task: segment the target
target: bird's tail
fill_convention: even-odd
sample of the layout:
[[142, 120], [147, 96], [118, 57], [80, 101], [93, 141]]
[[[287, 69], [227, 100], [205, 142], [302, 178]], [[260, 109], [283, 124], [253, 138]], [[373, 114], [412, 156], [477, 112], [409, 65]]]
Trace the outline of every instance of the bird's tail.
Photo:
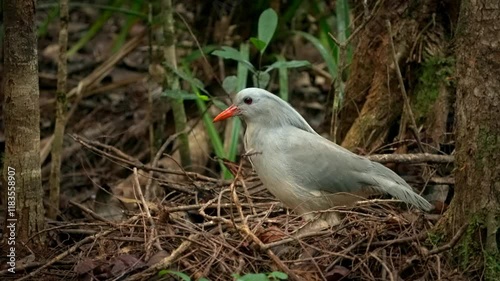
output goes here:
[[412, 187], [407, 184], [401, 177], [391, 170], [382, 165], [378, 163], [373, 162], [374, 165], [378, 173], [378, 175], [373, 178], [377, 183], [379, 188], [384, 192], [389, 194], [396, 198], [405, 202], [413, 205], [423, 210], [428, 211], [432, 210], [434, 206], [421, 196], [413, 191]]

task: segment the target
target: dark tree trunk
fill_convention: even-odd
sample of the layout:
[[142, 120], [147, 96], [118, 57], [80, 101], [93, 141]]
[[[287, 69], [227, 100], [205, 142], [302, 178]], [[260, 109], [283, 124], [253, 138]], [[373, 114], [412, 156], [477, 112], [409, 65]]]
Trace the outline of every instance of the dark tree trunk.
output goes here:
[[500, 214], [500, 5], [498, 0], [472, 1], [462, 1], [457, 34], [458, 47], [456, 51], [458, 82], [456, 110], [456, 187], [455, 196], [443, 221], [448, 234], [452, 236], [461, 225], [469, 222], [469, 228], [462, 240], [457, 255], [462, 265], [470, 269], [484, 270], [486, 280], [500, 280], [499, 240]]
[[37, 44], [37, 31], [35, 23], [35, 1], [29, 0], [5, 0], [4, 5], [4, 28], [5, 32], [4, 45], [4, 72], [3, 85], [4, 97], [5, 153], [3, 164], [2, 183], [3, 189], [2, 196], [6, 196], [6, 201], [10, 207], [6, 213], [8, 238], [15, 232], [15, 245], [8, 243], [9, 253], [14, 246], [18, 258], [31, 250], [40, 250], [44, 242], [44, 235], [39, 233], [44, 227], [43, 191], [41, 183], [40, 143], [38, 71]]

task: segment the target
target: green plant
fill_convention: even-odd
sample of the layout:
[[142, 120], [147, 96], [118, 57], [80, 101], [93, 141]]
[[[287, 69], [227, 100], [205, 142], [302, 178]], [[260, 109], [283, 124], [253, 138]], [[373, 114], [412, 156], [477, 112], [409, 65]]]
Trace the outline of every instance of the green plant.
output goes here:
[[[234, 48], [228, 46], [224, 46], [220, 49], [212, 52], [213, 55], [226, 59], [238, 61], [237, 76], [229, 76], [224, 79], [223, 86], [226, 92], [231, 93], [238, 92], [247, 87], [247, 76], [250, 71], [254, 87], [266, 88], [270, 80], [270, 71], [277, 69], [280, 71], [280, 85], [288, 82], [286, 69], [307, 66], [311, 65], [306, 61], [286, 61], [283, 57], [279, 57], [275, 63], [264, 67], [265, 70], [261, 70], [261, 63], [263, 54], [268, 47], [273, 37], [277, 27], [278, 21], [278, 17], [276, 13], [273, 9], [269, 8], [260, 15], [258, 25], [258, 36], [250, 38], [250, 41], [259, 52], [259, 67], [255, 67], [249, 60], [249, 45], [245, 43], [241, 44], [239, 51]], [[236, 161], [237, 150], [241, 128], [241, 120], [235, 117], [232, 121], [232, 130], [230, 136], [227, 155], [229, 160]], [[288, 96], [287, 85], [280, 93], [281, 97], [287, 100]]]
[[282, 280], [286, 280], [288, 279], [288, 275], [282, 272], [276, 271], [269, 273], [251, 273], [241, 276], [237, 274], [232, 274], [235, 279], [235, 281], [269, 281]]
[[[277, 69], [282, 69], [282, 74], [284, 69], [295, 68], [307, 66], [311, 64], [306, 61], [299, 61], [295, 60], [291, 61], [287, 61], [282, 57], [278, 57], [278, 61], [270, 65], [263, 67], [263, 72], [261, 69], [261, 62], [263, 54], [269, 45], [277, 27], [278, 17], [276, 13], [273, 9], [269, 8], [263, 12], [259, 18], [258, 27], [258, 37], [254, 37], [250, 38], [250, 41], [260, 54], [259, 63], [259, 67], [255, 67], [248, 59], [245, 54], [231, 47], [225, 46], [211, 53], [214, 55], [226, 59], [235, 60], [249, 71], [251, 71], [253, 83], [255, 87], [266, 88], [270, 80], [270, 71]], [[234, 77], [229, 76], [225, 80], [231, 81], [222, 84], [233, 85]], [[225, 88], [226, 91], [231, 92], [242, 89]]]
[[[183, 66], [184, 72], [178, 69], [172, 70], [176, 75], [190, 84], [193, 93], [188, 92], [181, 90], [168, 90], [163, 93], [166, 97], [181, 99], [190, 99], [195, 100], [199, 111], [202, 115], [202, 119], [206, 128], [216, 155], [221, 159], [236, 160], [238, 144], [240, 143], [239, 137], [242, 129], [241, 119], [235, 118], [231, 121], [232, 123], [230, 136], [225, 142], [226, 149], [207, 112], [207, 107], [206, 102], [210, 101], [223, 110], [228, 107], [211, 96], [204, 88], [203, 83], [197, 79], [193, 77], [189, 70], [189, 63], [200, 57], [205, 53], [209, 52], [213, 55], [222, 58], [238, 62], [236, 75], [227, 76], [224, 80], [222, 85], [226, 92], [233, 93], [240, 91], [248, 86], [247, 77], [250, 72], [253, 81], [253, 85], [264, 89], [270, 81], [270, 72], [273, 70], [279, 70], [280, 96], [287, 101], [288, 93], [287, 86], [288, 76], [287, 69], [307, 66], [311, 65], [306, 61], [286, 61], [283, 56], [277, 56], [277, 61], [269, 65], [265, 66], [261, 70], [260, 63], [262, 56], [269, 45], [277, 28], [278, 18], [276, 13], [271, 9], [267, 9], [260, 15], [258, 26], [258, 36], [250, 38], [250, 41], [260, 54], [259, 67], [255, 67], [250, 61], [250, 45], [247, 43], [242, 43], [239, 50], [228, 46], [222, 46], [219, 50], [212, 46], [207, 46], [192, 53], [183, 60]], [[231, 173], [226, 168], [219, 160], [223, 174], [223, 177], [227, 179], [232, 177]]]

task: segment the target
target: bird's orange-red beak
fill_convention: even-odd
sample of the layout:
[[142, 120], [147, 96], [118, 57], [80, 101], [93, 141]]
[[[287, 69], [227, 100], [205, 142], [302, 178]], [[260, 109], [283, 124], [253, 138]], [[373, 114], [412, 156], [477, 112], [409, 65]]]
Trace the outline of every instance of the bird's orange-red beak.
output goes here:
[[234, 105], [232, 105], [226, 109], [216, 116], [213, 120], [213, 122], [216, 122], [227, 119], [234, 116], [238, 114], [239, 109]]

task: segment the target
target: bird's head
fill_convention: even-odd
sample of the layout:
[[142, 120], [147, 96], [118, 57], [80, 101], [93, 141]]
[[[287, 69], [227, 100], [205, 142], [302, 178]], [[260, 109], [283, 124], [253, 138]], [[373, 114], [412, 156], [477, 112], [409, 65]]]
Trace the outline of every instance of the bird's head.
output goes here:
[[246, 88], [236, 94], [232, 105], [215, 117], [213, 121], [215, 122], [236, 116], [241, 116], [247, 124], [257, 124], [260, 126], [265, 126], [274, 127], [290, 125], [316, 134], [314, 131], [297, 111], [286, 102], [281, 99], [277, 96], [263, 89], [257, 88]]

